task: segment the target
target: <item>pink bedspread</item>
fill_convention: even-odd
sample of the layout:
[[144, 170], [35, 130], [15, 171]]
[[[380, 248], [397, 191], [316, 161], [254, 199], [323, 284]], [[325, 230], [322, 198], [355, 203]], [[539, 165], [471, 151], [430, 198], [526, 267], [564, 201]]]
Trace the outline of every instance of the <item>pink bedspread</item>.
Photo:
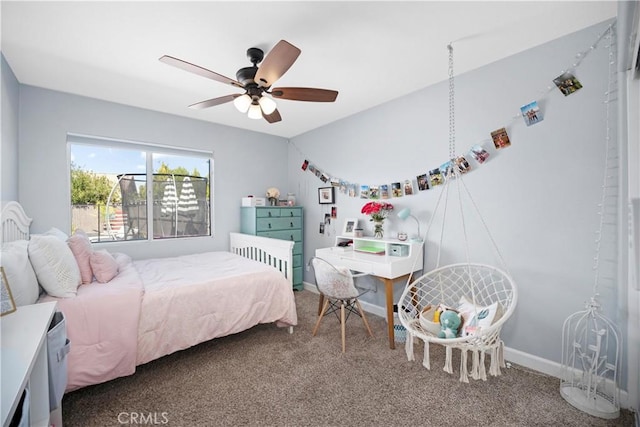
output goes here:
[[138, 330], [138, 345], [137, 364], [143, 364], [160, 357], [214, 338], [236, 333], [250, 328], [258, 324], [275, 322], [280, 326], [293, 326], [297, 324], [297, 315], [294, 295], [290, 284], [279, 271], [272, 267], [226, 252], [211, 252], [178, 257], [133, 261], [145, 287], [145, 291]]
[[70, 391], [86, 386], [133, 374], [136, 366], [137, 331], [143, 290], [143, 284], [129, 257], [123, 254], [113, 254], [119, 266], [119, 273], [111, 282], [103, 284], [97, 282], [79, 286], [76, 298], [56, 298], [45, 295], [40, 301], [57, 301], [59, 310], [65, 314], [67, 332], [71, 345], [67, 363], [68, 369], [68, 382], [66, 390]]
[[67, 334], [71, 342], [71, 349], [68, 355], [68, 391], [133, 374], [136, 366], [211, 339], [239, 332], [261, 323], [275, 323], [280, 326], [293, 326], [297, 324], [295, 300], [290, 283], [275, 268], [226, 252], [211, 252], [178, 257], [133, 261], [125, 254], [113, 254], [119, 266], [119, 273], [111, 282], [103, 284], [97, 282], [79, 286], [76, 298], [41, 297], [40, 301], [57, 301], [59, 310], [65, 314]]

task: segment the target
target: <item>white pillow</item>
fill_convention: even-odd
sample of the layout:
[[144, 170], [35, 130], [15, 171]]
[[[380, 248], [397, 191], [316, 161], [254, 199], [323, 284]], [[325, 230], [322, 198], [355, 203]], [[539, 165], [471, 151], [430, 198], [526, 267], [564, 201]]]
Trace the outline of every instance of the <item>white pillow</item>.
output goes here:
[[481, 331], [488, 328], [502, 316], [502, 306], [497, 302], [485, 307], [475, 305], [464, 296], [461, 296], [460, 303], [458, 310], [462, 317], [463, 321], [461, 332], [461, 336], [474, 335], [477, 331], [477, 327]]
[[64, 232], [57, 228], [53, 227], [44, 233], [44, 235], [49, 235], [54, 236], [60, 239], [61, 240], [65, 241], [67, 240], [69, 236]]
[[28, 250], [30, 260], [37, 277], [38, 281], [49, 295], [56, 297], [72, 297], [76, 295], [77, 289], [81, 281], [80, 272], [74, 256], [66, 242], [54, 236], [48, 235], [33, 235], [29, 241]]
[[17, 240], [19, 241], [8, 242], [3, 244], [0, 256], [0, 262], [4, 270], [16, 306], [22, 306], [36, 303], [39, 295], [39, 291], [38, 282], [34, 271], [29, 259], [28, 252], [28, 240]]

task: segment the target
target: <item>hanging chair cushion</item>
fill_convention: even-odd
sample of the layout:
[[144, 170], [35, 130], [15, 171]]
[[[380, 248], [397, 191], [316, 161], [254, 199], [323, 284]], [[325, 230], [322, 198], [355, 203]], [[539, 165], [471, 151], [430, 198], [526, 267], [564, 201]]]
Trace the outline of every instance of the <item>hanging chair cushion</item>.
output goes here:
[[497, 301], [487, 306], [481, 306], [475, 305], [466, 297], [462, 295], [458, 309], [463, 319], [463, 324], [461, 330], [461, 336], [473, 335], [478, 329], [482, 330], [488, 328], [502, 316], [502, 307]]

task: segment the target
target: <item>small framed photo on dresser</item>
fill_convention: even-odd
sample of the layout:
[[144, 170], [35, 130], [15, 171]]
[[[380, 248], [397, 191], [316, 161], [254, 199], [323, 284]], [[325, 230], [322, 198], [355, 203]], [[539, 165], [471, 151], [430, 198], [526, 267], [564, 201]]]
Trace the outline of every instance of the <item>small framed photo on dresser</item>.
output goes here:
[[321, 187], [323, 188], [318, 188], [318, 192], [319, 204], [333, 204], [335, 203], [334, 192], [334, 187]]
[[1, 293], [1, 305], [0, 317], [5, 315], [16, 311], [16, 306], [5, 273], [4, 268], [0, 266]]

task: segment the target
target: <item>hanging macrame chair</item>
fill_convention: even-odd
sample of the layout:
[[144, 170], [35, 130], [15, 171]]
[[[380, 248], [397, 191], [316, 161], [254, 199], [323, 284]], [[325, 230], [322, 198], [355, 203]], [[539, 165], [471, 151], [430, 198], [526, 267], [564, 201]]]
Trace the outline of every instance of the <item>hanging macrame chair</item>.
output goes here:
[[[511, 316], [515, 309], [517, 300], [517, 287], [507, 270], [502, 256], [463, 179], [464, 170], [457, 166], [455, 152], [455, 126], [453, 102], [454, 87], [453, 76], [453, 49], [449, 44], [449, 145], [451, 162], [441, 172], [444, 176], [444, 182], [424, 236], [425, 245], [435, 218], [441, 214], [442, 221], [435, 268], [413, 281], [409, 278], [398, 304], [398, 316], [401, 323], [406, 329], [405, 347], [408, 360], [415, 360], [414, 343], [417, 338], [424, 341], [423, 366], [430, 370], [429, 343], [445, 345], [445, 359], [444, 370], [452, 374], [453, 349], [460, 349], [460, 382], [468, 382], [469, 375], [474, 379], [487, 380], [485, 363], [486, 355], [490, 356], [489, 374], [495, 376], [500, 375], [500, 368], [505, 366], [503, 355], [503, 343], [500, 337], [501, 328]], [[447, 211], [451, 186], [456, 186], [457, 201], [459, 205], [460, 231], [463, 237], [465, 248], [464, 262], [441, 265], [442, 251], [446, 244], [445, 227], [449, 215]], [[502, 266], [498, 267], [482, 263], [471, 262], [467, 229], [470, 218], [466, 216], [465, 207], [471, 206]], [[437, 337], [441, 327], [439, 323], [434, 321], [434, 313], [437, 307], [446, 307], [461, 313], [465, 311], [467, 319], [474, 319], [473, 325], [457, 333], [455, 337], [447, 338]]]

